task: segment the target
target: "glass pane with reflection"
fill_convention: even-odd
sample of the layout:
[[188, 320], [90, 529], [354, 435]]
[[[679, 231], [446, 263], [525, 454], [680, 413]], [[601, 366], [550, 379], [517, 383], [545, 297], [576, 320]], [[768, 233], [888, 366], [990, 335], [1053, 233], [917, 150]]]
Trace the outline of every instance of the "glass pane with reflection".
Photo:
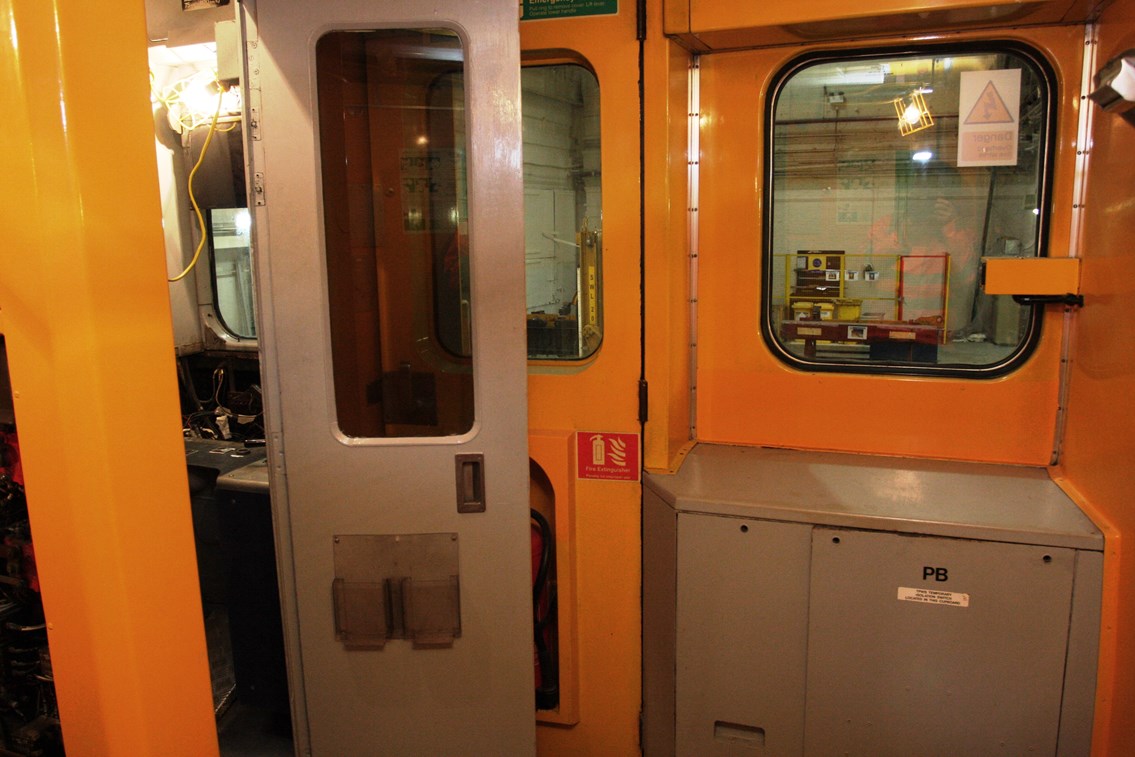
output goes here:
[[1043, 195], [1050, 114], [1048, 84], [1036, 65], [1024, 55], [1009, 51], [973, 51], [948, 54], [861, 57], [813, 62], [797, 68], [779, 85], [772, 110], [770, 234], [766, 260], [769, 332], [781, 354], [796, 362], [847, 366], [872, 365], [939, 367], [964, 370], [1003, 367], [1020, 358], [1037, 324], [1031, 309], [1006, 296], [986, 296], [980, 289], [981, 258], [989, 256], [1034, 256], [1042, 254]]
[[336, 408], [341, 432], [352, 437], [446, 436], [469, 432], [474, 420], [466, 177], [466, 143], [462, 48], [456, 35], [448, 30], [398, 30], [329, 32], [317, 42], [317, 75], [326, 257]]
[[250, 230], [250, 215], [247, 208], [220, 208], [209, 210], [209, 233], [212, 250], [212, 275], [216, 312], [224, 328], [237, 337], [252, 339], [256, 337], [255, 306], [252, 264], [249, 236]]

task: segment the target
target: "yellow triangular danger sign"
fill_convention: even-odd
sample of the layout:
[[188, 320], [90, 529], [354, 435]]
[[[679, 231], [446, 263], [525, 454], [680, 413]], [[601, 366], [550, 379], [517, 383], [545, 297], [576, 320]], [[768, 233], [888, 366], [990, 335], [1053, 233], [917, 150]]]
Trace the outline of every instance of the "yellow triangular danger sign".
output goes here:
[[964, 121], [965, 124], [983, 124], [1014, 123], [1015, 119], [1008, 109], [992, 81], [989, 81]]

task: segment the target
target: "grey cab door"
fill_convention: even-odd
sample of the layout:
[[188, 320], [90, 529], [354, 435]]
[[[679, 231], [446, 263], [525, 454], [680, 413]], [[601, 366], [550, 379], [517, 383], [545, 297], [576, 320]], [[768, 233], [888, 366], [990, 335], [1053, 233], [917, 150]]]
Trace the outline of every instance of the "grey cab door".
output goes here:
[[320, 0], [259, 0], [246, 20], [253, 171], [256, 177], [258, 269], [269, 435], [297, 750], [321, 757], [356, 755], [522, 755], [534, 752], [521, 163], [517, 8], [510, 0]]

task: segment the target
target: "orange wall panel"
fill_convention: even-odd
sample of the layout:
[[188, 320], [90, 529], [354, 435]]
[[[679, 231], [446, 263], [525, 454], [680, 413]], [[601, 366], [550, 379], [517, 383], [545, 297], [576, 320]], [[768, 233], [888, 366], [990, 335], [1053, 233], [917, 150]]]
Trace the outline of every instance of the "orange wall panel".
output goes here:
[[759, 4], [734, 2], [730, 0], [666, 0], [666, 33], [678, 35], [693, 49], [724, 50], [822, 40], [879, 38], [957, 29], [1030, 24], [1034, 25], [1081, 21], [1087, 18], [1097, 0], [1051, 0], [1039, 2], [1000, 2], [996, 0], [880, 0], [876, 2], [851, 4], [835, 0], [814, 0], [805, 4], [788, 0], [772, 0]]
[[[636, 70], [638, 52], [633, 5], [616, 15], [521, 22], [522, 52], [558, 62], [581, 56], [597, 75], [600, 93], [603, 257], [603, 341], [596, 355], [578, 364], [535, 363], [529, 370], [529, 428], [552, 434], [597, 431], [637, 433], [637, 384], [640, 370], [639, 293], [639, 120]], [[640, 486], [634, 482], [577, 480], [574, 489], [575, 606], [567, 610], [575, 613], [579, 696], [578, 723], [569, 727], [551, 726], [536, 729], [539, 755], [637, 755], [638, 714], [640, 707]], [[575, 476], [575, 471], [546, 471], [552, 480]]]
[[805, 4], [788, 0], [776, 0], [758, 5], [730, 3], [719, 0], [689, 0], [691, 30], [695, 32], [800, 24], [839, 19], [937, 11], [990, 6], [989, 0], [876, 0], [869, 4], [849, 4], [840, 0], [814, 0]]
[[[1008, 375], [992, 380], [895, 377], [803, 372], [777, 361], [761, 340], [760, 327], [764, 114], [765, 100], [773, 74], [804, 48], [792, 47], [706, 55], [702, 59], [700, 245], [698, 303], [697, 437], [706, 441], [1041, 465], [1049, 463], [1055, 433], [1063, 311], [1051, 305], [1044, 317], [1042, 342], [1026, 364]], [[1014, 38], [1033, 45], [1047, 55], [1057, 72], [1058, 127], [1048, 254], [1067, 257], [1083, 33], [1078, 27], [1018, 29], [1005, 34], [966, 35], [960, 38]]]
[[[1093, 109], [1082, 248], [1081, 289], [1085, 296], [1085, 307], [1076, 314], [1067, 424], [1062, 461], [1055, 474], [1104, 528], [1106, 536], [1104, 608], [1097, 717], [1093, 754], [1114, 756], [1135, 754], [1135, 582], [1135, 476], [1130, 459], [1135, 455], [1135, 354], [1135, 323], [1130, 314], [1135, 295], [1135, 204], [1131, 201], [1135, 180], [1135, 126], [1090, 104]], [[1096, 71], [1114, 56], [1135, 47], [1135, 0], [1117, 0], [1106, 9], [1099, 24]]]
[[644, 439], [644, 466], [654, 470], [675, 470], [691, 437], [690, 296], [689, 228], [688, 93], [691, 56], [677, 44], [652, 37], [647, 45], [646, 108], [646, 170], [648, 177], [646, 211], [646, 366], [650, 392], [650, 411]]
[[209, 757], [217, 748], [180, 422], [151, 113], [147, 106], [146, 32], [141, 2], [117, 6], [112, 13], [100, 4], [10, 0], [0, 3], [0, 21], [8, 33], [0, 45], [0, 100], [5, 118], [0, 126], [0, 220], [5, 238], [0, 246], [0, 314], [8, 351], [30, 515], [65, 745], [71, 757]]

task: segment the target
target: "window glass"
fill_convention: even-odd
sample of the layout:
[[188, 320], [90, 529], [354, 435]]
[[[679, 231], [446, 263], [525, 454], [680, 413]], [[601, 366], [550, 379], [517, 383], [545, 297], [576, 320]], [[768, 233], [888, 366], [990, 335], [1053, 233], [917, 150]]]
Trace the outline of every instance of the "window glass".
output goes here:
[[456, 34], [442, 29], [329, 32], [317, 42], [317, 77], [327, 271], [336, 404], [340, 429], [348, 436], [362, 437], [455, 435], [470, 431], [474, 418], [470, 326], [463, 73], [463, 52]]
[[771, 108], [770, 197], [766, 212], [766, 339], [789, 362], [856, 370], [856, 366], [917, 367], [966, 372], [1005, 368], [1024, 355], [1039, 325], [1030, 307], [1015, 303], [1010, 296], [986, 296], [980, 289], [980, 261], [983, 256], [1035, 256], [1043, 253], [1044, 185], [1051, 115], [1047, 80], [1035, 62], [1023, 52], [973, 50], [813, 60], [794, 66], [780, 81]]
[[249, 237], [250, 215], [246, 208], [222, 208], [209, 210], [209, 231], [212, 250], [212, 277], [217, 314], [225, 328], [234, 335], [243, 338], [256, 338], [256, 331], [253, 278]]
[[535, 359], [580, 359], [593, 354], [602, 339], [601, 282], [601, 193], [599, 87], [594, 74], [578, 64], [527, 66], [521, 71], [523, 120], [527, 328], [529, 357]]

